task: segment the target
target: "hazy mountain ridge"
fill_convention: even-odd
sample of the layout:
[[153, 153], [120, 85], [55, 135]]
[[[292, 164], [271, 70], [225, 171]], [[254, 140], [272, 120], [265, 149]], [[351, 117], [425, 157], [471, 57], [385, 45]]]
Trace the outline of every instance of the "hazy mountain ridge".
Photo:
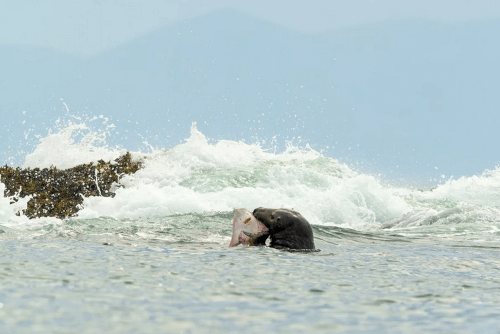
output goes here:
[[[444, 167], [445, 173], [475, 173], [494, 164], [491, 152], [495, 147], [493, 131], [500, 118], [484, 121], [481, 111], [499, 108], [496, 93], [500, 87], [495, 78], [500, 75], [500, 67], [497, 62], [500, 53], [494, 42], [500, 30], [500, 22], [449, 26], [426, 22], [387, 22], [321, 34], [300, 34], [230, 11], [223, 11], [164, 28], [95, 57], [79, 59], [56, 54], [40, 57], [28, 66], [22, 59], [24, 50], [9, 59], [17, 59], [0, 83], [2, 90], [14, 81], [21, 83], [0, 99], [0, 107], [5, 110], [45, 111], [42, 117], [47, 120], [61, 114], [60, 98], [64, 98], [74, 113], [84, 111], [113, 117], [120, 128], [129, 127], [128, 121], [140, 123], [129, 129], [147, 137], [150, 143], [166, 147], [186, 137], [191, 121], [198, 121], [201, 129], [208, 137], [251, 140], [253, 136], [269, 139], [278, 133], [281, 140], [299, 136], [330, 155], [341, 158], [361, 159], [362, 168], [386, 171], [398, 165], [408, 173], [426, 174], [421, 165], [430, 162]], [[126, 136], [119, 142], [131, 150], [138, 143], [137, 137]], [[441, 127], [456, 127], [456, 138], [443, 138]], [[483, 127], [483, 138], [469, 138], [466, 131]], [[7, 65], [4, 48], [0, 46], [0, 60]], [[23, 90], [35, 81], [40, 88]], [[351, 152], [346, 148], [357, 144], [361, 147]], [[15, 76], [20, 72], [28, 76]]]

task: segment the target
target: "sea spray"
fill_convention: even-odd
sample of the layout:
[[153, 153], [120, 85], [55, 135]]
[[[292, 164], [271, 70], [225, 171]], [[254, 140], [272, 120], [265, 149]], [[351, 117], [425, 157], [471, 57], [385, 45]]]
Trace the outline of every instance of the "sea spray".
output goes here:
[[[98, 146], [99, 142], [101, 144], [107, 142], [104, 133], [99, 133], [91, 130], [84, 124], [74, 124], [70, 123], [67, 127], [61, 128], [57, 133], [50, 133], [45, 138], [41, 138], [39, 143], [34, 152], [26, 155], [23, 168], [47, 168], [51, 166], [56, 166], [60, 169], [67, 169], [81, 164], [103, 160], [107, 161], [116, 159], [127, 151], [123, 150], [111, 150], [104, 146]], [[75, 141], [74, 136], [78, 133], [84, 133], [79, 141]]]
[[162, 216], [195, 212], [226, 212], [238, 207], [254, 208], [260, 206], [293, 208], [303, 213], [314, 224], [340, 224], [359, 227], [400, 216], [410, 210], [404, 199], [394, 194], [394, 188], [382, 186], [380, 182], [373, 177], [356, 173], [336, 160], [322, 155], [309, 147], [302, 149], [289, 146], [284, 153], [269, 153], [258, 145], [223, 140], [211, 145], [193, 123], [190, 136], [184, 143], [167, 150], [158, 150], [146, 155], [144, 159], [144, 168], [132, 176], [124, 177], [122, 181], [124, 187], [117, 190], [115, 198], [109, 199], [97, 197], [86, 198], [79, 218], [93, 218], [107, 216], [118, 218], [135, 218], [149, 216]]
[[28, 201], [32, 198], [30, 196], [14, 201], [12, 197], [4, 196], [6, 192], [6, 188], [0, 175], [0, 194], [3, 196], [0, 196], [0, 225], [6, 227], [12, 227], [17, 229], [21, 229], [30, 228], [30, 220], [25, 216], [18, 213], [26, 209]]
[[[5, 197], [4, 198], [5, 186], [2, 182], [0, 182], [0, 194], [3, 196], [0, 196], [0, 221], [6, 221], [10, 219], [13, 215], [13, 208], [10, 204], [10, 202], [9, 198]], [[1, 177], [0, 176], [0, 181], [1, 181]]]
[[[122, 175], [119, 186], [113, 187], [114, 197], [92, 196], [84, 198], [77, 219], [98, 219], [108, 217], [115, 219], [149, 219], [174, 215], [227, 213], [238, 207], [254, 208], [259, 206], [294, 209], [300, 212], [314, 225], [333, 225], [361, 230], [400, 229], [437, 225], [456, 226], [462, 224], [476, 224], [484, 230], [496, 225], [500, 218], [499, 208], [500, 202], [497, 190], [500, 185], [500, 173], [498, 169], [488, 171], [481, 175], [450, 180], [431, 190], [424, 190], [387, 184], [373, 176], [355, 172], [346, 165], [333, 158], [325, 156], [308, 146], [298, 147], [289, 143], [284, 152], [269, 151], [260, 145], [227, 140], [211, 142], [192, 124], [190, 137], [182, 144], [169, 148], [151, 149], [148, 153], [132, 152], [132, 157], [142, 160], [143, 168], [132, 175]], [[123, 150], [109, 148], [106, 143], [106, 136], [90, 129], [86, 124], [70, 124], [42, 139], [34, 151], [26, 157], [25, 166], [36, 167], [51, 165], [61, 168], [119, 156]], [[2, 213], [10, 212], [4, 198]]]
[[431, 191], [423, 193], [421, 197], [432, 199], [448, 199], [455, 202], [464, 202], [483, 206], [494, 207], [500, 207], [500, 168], [495, 168], [497, 169], [484, 171], [481, 175], [468, 177], [461, 177], [456, 180], [448, 180]]

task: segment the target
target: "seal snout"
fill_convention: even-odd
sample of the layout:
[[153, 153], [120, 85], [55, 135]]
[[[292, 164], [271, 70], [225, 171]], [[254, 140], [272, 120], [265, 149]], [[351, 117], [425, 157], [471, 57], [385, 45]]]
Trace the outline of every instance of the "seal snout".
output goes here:
[[255, 218], [260, 221], [263, 222], [267, 221], [269, 219], [266, 219], [266, 214], [267, 210], [266, 209], [262, 207], [257, 207], [259, 208], [254, 209], [253, 213], [252, 213]]

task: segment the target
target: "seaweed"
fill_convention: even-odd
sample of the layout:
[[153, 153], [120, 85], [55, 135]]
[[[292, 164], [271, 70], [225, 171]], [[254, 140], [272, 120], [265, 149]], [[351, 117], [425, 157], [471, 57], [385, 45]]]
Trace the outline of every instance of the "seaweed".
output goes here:
[[1, 181], [5, 184], [4, 196], [11, 198], [12, 204], [25, 197], [33, 196], [28, 202], [27, 208], [21, 212], [30, 219], [40, 217], [56, 217], [61, 219], [77, 216], [77, 212], [81, 209], [84, 198], [92, 196], [114, 197], [116, 188], [120, 179], [125, 175], [134, 173], [143, 167], [142, 162], [132, 160], [131, 154], [128, 152], [112, 162], [107, 162], [100, 160], [96, 163], [82, 164], [72, 168], [61, 170], [53, 166], [49, 168], [14, 168], [6, 165], [0, 168]]

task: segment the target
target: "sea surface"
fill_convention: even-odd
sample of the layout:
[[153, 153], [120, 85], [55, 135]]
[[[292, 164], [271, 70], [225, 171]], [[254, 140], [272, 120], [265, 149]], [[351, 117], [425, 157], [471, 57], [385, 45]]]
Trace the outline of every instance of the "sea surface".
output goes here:
[[[183, 143], [168, 149], [152, 149], [146, 153], [133, 151], [133, 157], [144, 161], [144, 168], [135, 174], [122, 177], [114, 198], [93, 197], [85, 199], [78, 217], [62, 220], [52, 218], [30, 219], [15, 214], [25, 208], [28, 198], [11, 206], [9, 198], [0, 197], [0, 333], [323, 333], [500, 333], [500, 169], [486, 171], [480, 175], [449, 180], [431, 188], [390, 185], [373, 176], [359, 173], [347, 166], [308, 147], [289, 146], [285, 152], [266, 151], [259, 145], [233, 141], [209, 142], [193, 123], [190, 137]], [[308, 253], [280, 251], [267, 247], [229, 246], [234, 208], [253, 209], [260, 206], [274, 208], [283, 207], [296, 209], [312, 224], [318, 252]], [[68, 168], [80, 163], [116, 158], [125, 151], [100, 144], [99, 136], [80, 124], [72, 124], [42, 139], [34, 151], [25, 157], [24, 167], [49, 167]]]

